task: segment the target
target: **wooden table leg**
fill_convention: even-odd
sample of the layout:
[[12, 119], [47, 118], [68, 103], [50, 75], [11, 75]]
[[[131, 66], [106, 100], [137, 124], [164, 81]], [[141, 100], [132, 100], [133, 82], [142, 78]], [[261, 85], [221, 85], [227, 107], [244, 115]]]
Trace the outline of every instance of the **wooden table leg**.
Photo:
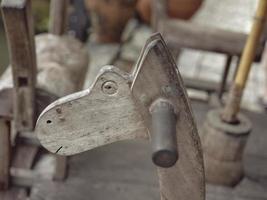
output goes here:
[[5, 190], [8, 188], [9, 184], [9, 177], [10, 159], [10, 122], [3, 118], [0, 118], [0, 190]]
[[36, 71], [36, 63], [35, 48], [33, 24], [33, 20], [30, 1], [26, 0], [2, 0], [1, 4], [1, 8], [9, 47], [9, 51], [12, 69], [13, 80], [15, 92], [14, 93], [14, 115], [15, 127], [18, 132], [25, 131], [32, 131], [34, 127], [35, 123], [35, 93]]
[[227, 58], [225, 65], [223, 74], [222, 79], [220, 85], [220, 87], [218, 95], [220, 100], [221, 100], [222, 97], [226, 87], [228, 77], [230, 69], [230, 68], [232, 61], [233, 56], [228, 55]]
[[60, 156], [56, 155], [56, 164], [55, 173], [53, 179], [57, 181], [63, 181], [67, 176], [67, 165], [68, 167], [67, 163], [68, 159], [66, 156]]

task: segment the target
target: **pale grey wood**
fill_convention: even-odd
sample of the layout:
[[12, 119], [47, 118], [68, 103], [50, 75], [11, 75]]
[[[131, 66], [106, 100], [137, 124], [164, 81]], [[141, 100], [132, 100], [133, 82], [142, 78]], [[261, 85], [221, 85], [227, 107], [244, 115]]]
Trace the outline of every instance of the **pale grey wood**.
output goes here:
[[173, 167], [168, 169], [158, 168], [160, 190], [162, 199], [174, 200], [179, 199], [204, 199], [205, 197], [204, 167], [200, 140], [197, 132], [197, 128], [195, 124], [185, 88], [177, 67], [161, 36], [157, 34], [151, 37], [147, 44], [134, 72], [136, 74], [132, 86], [132, 92], [139, 105], [139, 110], [144, 118], [150, 134], [152, 134], [150, 125], [151, 123], [151, 117], [149, 113], [149, 106], [159, 95], [162, 97], [167, 99], [172, 102], [178, 115], [176, 130], [177, 138], [177, 144], [179, 151], [179, 160]]
[[[185, 89], [177, 68], [161, 36], [157, 34], [151, 37], [143, 49], [141, 56], [136, 65], [131, 75], [124, 73], [113, 67], [107, 66], [102, 68], [94, 83], [90, 89], [66, 97], [58, 100], [46, 108], [38, 120], [36, 130], [42, 145], [50, 151], [56, 153], [63, 155], [70, 155], [79, 153], [110, 143], [126, 139], [147, 138], [147, 133], [152, 134], [150, 124], [150, 106], [159, 96], [170, 100], [175, 107], [175, 111], [179, 114], [176, 130], [177, 134], [177, 142], [180, 156], [178, 161], [173, 167], [166, 169], [158, 168], [161, 198], [170, 200], [183, 199], [196, 199], [203, 200], [205, 196], [204, 171], [202, 154], [200, 142]], [[112, 82], [110, 90], [106, 91], [105, 83]]]
[[[42, 145], [50, 151], [62, 155], [71, 155], [79, 153], [110, 143], [122, 140], [139, 138], [146, 136], [146, 129], [143, 124], [143, 121], [136, 108], [131, 95], [128, 84], [130, 80], [128, 75], [111, 66], [106, 66], [108, 67], [102, 68], [93, 85], [87, 90], [62, 98], [48, 106], [40, 116], [36, 127], [37, 135]], [[117, 90], [115, 93], [110, 95], [105, 93], [103, 89], [104, 85], [102, 85], [109, 81], [114, 83]]]
[[[37, 93], [36, 102], [34, 102], [34, 106], [36, 106], [36, 111], [40, 113], [44, 107], [43, 101], [47, 102], [44, 104], [50, 103], [56, 98], [64, 96], [77, 91], [82, 88], [89, 61], [87, 51], [83, 45], [83, 44], [73, 38], [67, 36], [61, 37], [49, 34], [44, 34], [36, 36], [36, 50], [38, 67], [37, 71]], [[2, 91], [8, 88], [13, 88], [11, 68], [9, 67], [0, 79], [0, 90]], [[58, 159], [57, 165], [58, 167], [55, 174], [57, 180], [59, 179], [63, 180], [66, 175], [67, 165], [66, 159]], [[7, 148], [9, 144], [6, 142], [3, 148]], [[38, 92], [41, 88], [43, 95], [37, 95], [42, 93]], [[7, 163], [6, 159], [3, 163]]]
[[0, 199], [3, 200], [18, 200], [16, 199], [22, 200], [26, 200], [27, 198], [27, 191], [25, 189], [17, 188], [13, 188], [9, 190], [4, 192], [0, 192]]
[[[239, 32], [231, 31], [213, 27], [211, 26], [203, 25], [192, 22], [185, 22], [181, 20], [176, 20], [170, 19], [168, 20], [160, 20], [158, 24], [158, 32], [162, 33], [168, 45], [173, 48], [190, 48], [199, 50], [210, 51], [219, 53], [223, 53], [229, 55], [241, 55], [247, 38], [247, 34]], [[260, 56], [264, 48], [263, 41], [258, 45], [257, 54], [256, 58]]]
[[52, 180], [52, 176], [50, 174], [46, 174], [38, 172], [33, 170], [20, 168], [11, 168], [10, 170], [11, 180], [12, 184], [18, 186], [22, 187], [26, 187], [31, 188], [34, 184], [40, 180], [45, 181]]
[[67, 178], [68, 162], [68, 158], [66, 156], [62, 156], [56, 155], [56, 162], [55, 171], [53, 179], [57, 181], [61, 181], [65, 180], [66, 176]]
[[[65, 36], [61, 37], [50, 34], [42, 34], [35, 37], [36, 48], [37, 62], [37, 83], [36, 87], [42, 89], [59, 97], [61, 97], [77, 91], [81, 89], [83, 85], [88, 66], [89, 59], [86, 48], [77, 40], [69, 36]], [[12, 78], [12, 74], [11, 69], [9, 66], [0, 78], [0, 90], [11, 88], [13, 87]]]
[[5, 7], [9, 8], [11, 7], [16, 8], [20, 8], [18, 9], [24, 8], [27, 3], [29, 0], [2, 0], [1, 5], [1, 7]]
[[[31, 200], [42, 200], [43, 198], [51, 200], [66, 200], [70, 199], [85, 200], [89, 199], [100, 200], [111, 198], [117, 200], [125, 199], [130, 200], [142, 199], [157, 200], [159, 195], [156, 172], [150, 159], [150, 147], [146, 141], [125, 141], [119, 143], [105, 146], [70, 158], [70, 172], [67, 184], [63, 183], [44, 183], [40, 182], [34, 186], [31, 196]], [[267, 161], [267, 157], [261, 156], [266, 153], [265, 149], [267, 142], [265, 128], [267, 117], [264, 113], [248, 113], [248, 115], [255, 126], [251, 135], [247, 149], [244, 156], [250, 158], [244, 163], [245, 168], [249, 168], [250, 172], [256, 174], [263, 179], [265, 178], [265, 182], [259, 182], [254, 179], [245, 177], [240, 184], [233, 188], [211, 185], [207, 185], [206, 190], [206, 200], [242, 200], [267, 199], [266, 184], [266, 178], [267, 166], [263, 163]], [[203, 123], [205, 115], [210, 108], [207, 103], [196, 101], [192, 101], [194, 115], [200, 127]], [[260, 163], [254, 163], [251, 159], [257, 156]], [[248, 155], [253, 150], [254, 155]]]

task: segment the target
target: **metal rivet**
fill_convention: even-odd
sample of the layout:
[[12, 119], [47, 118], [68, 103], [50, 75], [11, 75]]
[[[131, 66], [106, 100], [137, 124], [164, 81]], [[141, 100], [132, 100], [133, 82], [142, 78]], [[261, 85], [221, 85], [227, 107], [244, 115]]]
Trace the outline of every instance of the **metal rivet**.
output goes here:
[[118, 85], [113, 81], [109, 81], [105, 82], [102, 86], [102, 90], [105, 94], [112, 95], [116, 93], [118, 89]]

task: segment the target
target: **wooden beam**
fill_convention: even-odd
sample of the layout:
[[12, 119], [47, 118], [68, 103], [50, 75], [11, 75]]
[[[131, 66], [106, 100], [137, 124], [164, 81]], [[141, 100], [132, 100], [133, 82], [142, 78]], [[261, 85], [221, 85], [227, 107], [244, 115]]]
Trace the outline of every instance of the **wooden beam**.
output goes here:
[[6, 33], [9, 46], [9, 51], [12, 68], [14, 86], [15, 90], [14, 105], [14, 114], [15, 126], [18, 131], [26, 131], [34, 129], [35, 112], [34, 105], [35, 97], [36, 67], [36, 61], [35, 50], [34, 37], [33, 22], [31, 10], [31, 5], [29, 0], [3, 0], [1, 5], [3, 14]]
[[49, 32], [56, 35], [62, 35], [65, 33], [67, 25], [68, 8], [69, 0], [51, 0], [50, 7], [50, 17], [49, 28]]
[[64, 156], [62, 156], [56, 155], [56, 162], [55, 171], [53, 179], [57, 181], [63, 181], [67, 176], [68, 161], [68, 157]]
[[160, 21], [161, 20], [165, 20], [169, 18], [167, 12], [167, 2], [164, 0], [152, 0], [152, 26], [154, 30], [157, 30], [158, 28], [158, 24]]
[[[168, 45], [172, 48], [189, 48], [199, 50], [208, 51], [227, 54], [241, 56], [247, 38], [247, 34], [243, 33], [226, 30], [209, 26], [203, 25], [198, 24], [190, 22], [186, 22], [179, 20], [173, 20], [160, 20], [158, 27], [158, 31], [162, 33]], [[264, 43], [262, 41], [258, 46], [257, 53], [257, 57], [260, 57], [264, 47]]]
[[[204, 80], [196, 79], [188, 77], [184, 77], [183, 79], [186, 87], [189, 88], [197, 90], [204, 91], [208, 93], [212, 93], [217, 92], [220, 87], [220, 84], [214, 81], [208, 80]], [[229, 89], [229, 85], [225, 85], [227, 86], [223, 89], [224, 92]]]
[[9, 176], [10, 158], [10, 151], [11, 147], [10, 142], [10, 122], [7, 120], [1, 117], [0, 120], [0, 190], [5, 190], [8, 188], [9, 184]]

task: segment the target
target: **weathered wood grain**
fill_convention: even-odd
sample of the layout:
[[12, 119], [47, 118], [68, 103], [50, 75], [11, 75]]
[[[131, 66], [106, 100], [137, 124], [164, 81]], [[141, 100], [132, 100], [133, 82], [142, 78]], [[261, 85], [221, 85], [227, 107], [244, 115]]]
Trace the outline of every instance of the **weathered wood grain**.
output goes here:
[[10, 138], [10, 125], [9, 121], [4, 118], [1, 117], [0, 120], [0, 163], [0, 190], [5, 190], [8, 188], [9, 184], [9, 171], [10, 163], [11, 157], [10, 159], [11, 154], [10, 153], [11, 149]]
[[27, 191], [25, 189], [17, 188], [13, 188], [8, 191], [4, 192], [0, 192], [0, 199], [3, 200], [26, 200], [27, 198]]
[[61, 181], [65, 179], [67, 177], [68, 163], [68, 157], [64, 156], [61, 156], [57, 155], [56, 158], [56, 164], [55, 171], [53, 179], [57, 181]]
[[12, 68], [14, 87], [15, 87], [14, 110], [14, 114], [15, 126], [18, 131], [25, 131], [33, 130], [34, 126], [35, 114], [35, 106], [34, 108], [35, 95], [34, 88], [35, 90], [36, 66], [35, 47], [33, 34], [34, 35], [32, 14], [31, 11], [31, 5], [29, 1], [23, 0], [18, 0], [14, 1], [4, 0], [1, 5], [3, 14], [6, 33], [9, 46], [9, 51]]
[[68, 15], [68, 10], [69, 0], [51, 0], [50, 5], [50, 16], [49, 27], [49, 31], [51, 34], [58, 35], [63, 35], [66, 31], [67, 27]]
[[[145, 141], [125, 141], [117, 144], [108, 145], [70, 158], [70, 172], [67, 184], [55, 182], [56, 183], [48, 182], [46, 183], [40, 182], [34, 186], [31, 196], [31, 200], [41, 200], [45, 197], [46, 200], [68, 200], [76, 199], [83, 200], [88, 199], [100, 200], [112, 197], [112, 199], [120, 200], [123, 199], [134, 200], [138, 199], [157, 200], [159, 195], [156, 172], [150, 160], [150, 148]], [[256, 113], [248, 112], [247, 114], [255, 125], [247, 147], [244, 156], [246, 160], [244, 164], [248, 174], [249, 178], [245, 177], [243, 181], [234, 188], [225, 187], [213, 185], [207, 185], [206, 190], [206, 200], [250, 200], [254, 199], [261, 200], [267, 199], [266, 184], [267, 164], [266, 166], [267, 157], [262, 156], [266, 153], [267, 136], [264, 131], [267, 117], [264, 113]], [[198, 125], [202, 125], [205, 115], [210, 108], [208, 104], [197, 101], [192, 101], [193, 109]], [[256, 181], [255, 177], [263, 179], [261, 182]], [[258, 159], [256, 163], [254, 158]]]
[[[79, 153], [110, 143], [121, 140], [138, 138], [139, 134], [144, 135], [146, 131], [141, 117], [137, 111], [130, 92], [128, 83], [130, 79], [128, 75], [111, 66], [106, 67], [101, 69], [100, 73], [90, 89], [74, 94], [58, 100], [46, 108], [37, 122], [36, 131], [41, 144], [50, 151], [62, 155], [71, 155]], [[113, 85], [106, 87], [107, 82]]]
[[170, 200], [181, 199], [196, 199], [203, 200], [205, 196], [204, 171], [202, 154], [200, 142], [185, 89], [177, 68], [163, 40], [160, 35], [154, 35], [148, 41], [131, 75], [122, 72], [116, 68], [109, 66], [102, 68], [94, 83], [90, 89], [66, 97], [58, 100], [46, 108], [38, 120], [36, 130], [41, 143], [45, 147], [50, 151], [63, 155], [70, 155], [75, 154], [107, 144], [126, 139], [147, 138], [147, 130], [151, 135], [151, 118], [149, 109], [154, 100], [160, 97], [170, 100], [175, 107], [175, 111], [179, 114], [176, 130], [177, 134], [177, 141], [180, 157], [175, 166], [167, 169], [158, 168], [161, 198]]
[[172, 102], [178, 115], [176, 130], [177, 138], [177, 143], [179, 154], [179, 159], [174, 167], [168, 169], [158, 168], [160, 186], [161, 198], [170, 200], [181, 199], [205, 199], [204, 169], [201, 146], [195, 123], [193, 117], [191, 109], [182, 79], [178, 71], [178, 69], [172, 57], [160, 35], [154, 35], [147, 44], [136, 68], [134, 71], [136, 75], [132, 85], [132, 92], [139, 106], [139, 111], [145, 120], [150, 134], [154, 134], [151, 131], [151, 117], [149, 113], [149, 107], [154, 100], [160, 96], [167, 99]]
[[[229, 55], [235, 55], [239, 56], [241, 55], [247, 39], [247, 34], [243, 33], [226, 30], [199, 24], [191, 22], [184, 22], [180, 20], [174, 20], [170, 19], [168, 20], [161, 20], [158, 24], [158, 32], [162, 33], [168, 45], [172, 48], [190, 48], [199, 50], [210, 51], [219, 53], [223, 53]], [[263, 41], [258, 45], [257, 54], [256, 58], [260, 56], [264, 48], [264, 42]]]

